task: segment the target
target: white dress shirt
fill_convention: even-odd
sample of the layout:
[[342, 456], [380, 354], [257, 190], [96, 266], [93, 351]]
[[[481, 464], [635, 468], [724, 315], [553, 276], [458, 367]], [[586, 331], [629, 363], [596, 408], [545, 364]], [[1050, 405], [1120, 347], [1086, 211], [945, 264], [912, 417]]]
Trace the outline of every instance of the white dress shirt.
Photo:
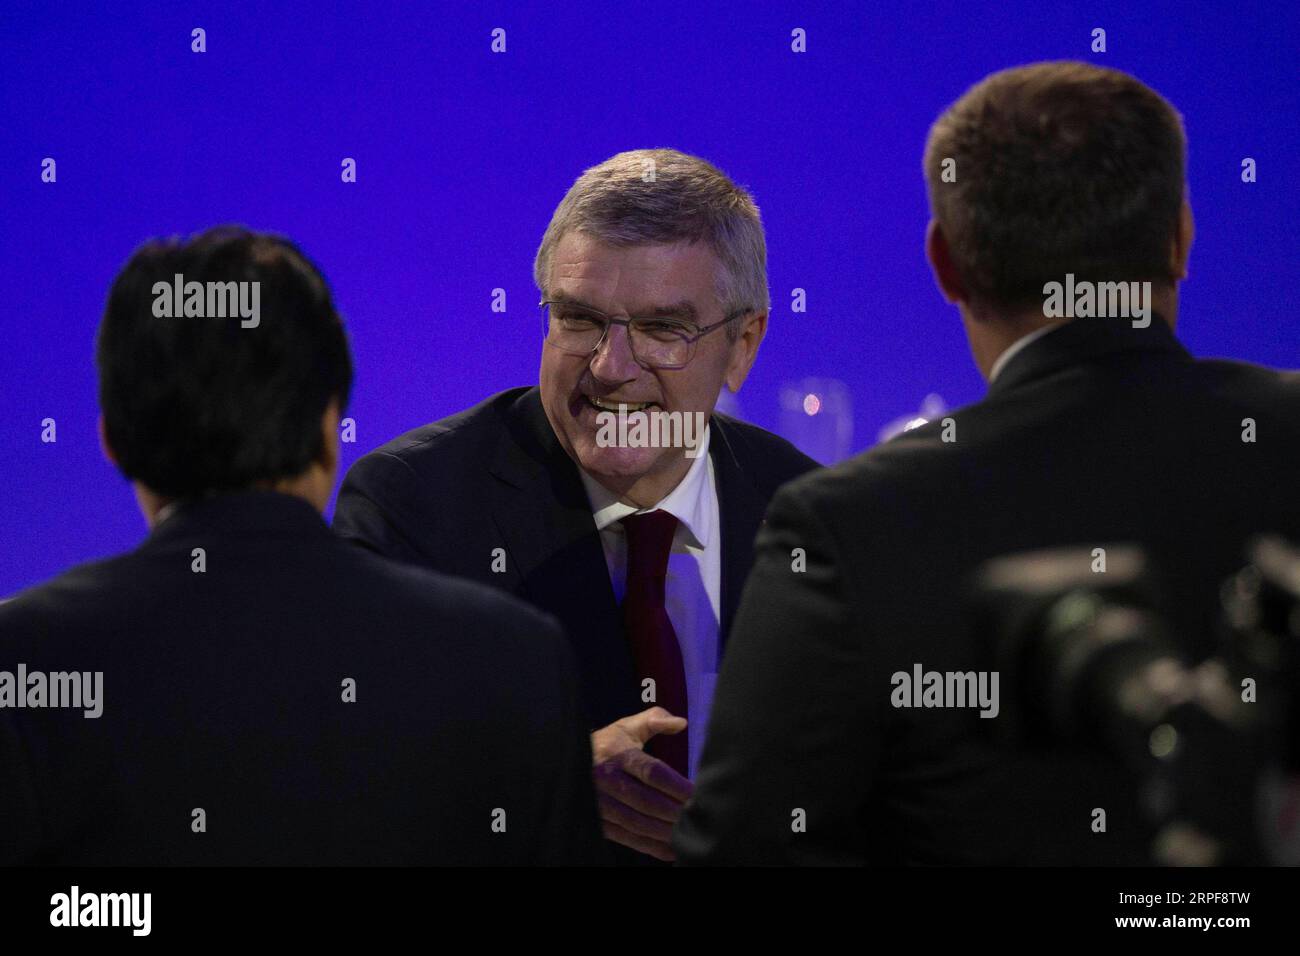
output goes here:
[[694, 778], [706, 730], [717, 675], [721, 585], [721, 545], [719, 509], [714, 470], [708, 450], [711, 429], [706, 427], [698, 455], [679, 484], [659, 502], [642, 510], [625, 503], [579, 468], [599, 533], [616, 599], [621, 605], [626, 589], [627, 559], [627, 536], [620, 522], [626, 515], [663, 509], [679, 519], [670, 552], [665, 591], [665, 606], [681, 648], [688, 698], [688, 713], [684, 715], [688, 721], [690, 778]]

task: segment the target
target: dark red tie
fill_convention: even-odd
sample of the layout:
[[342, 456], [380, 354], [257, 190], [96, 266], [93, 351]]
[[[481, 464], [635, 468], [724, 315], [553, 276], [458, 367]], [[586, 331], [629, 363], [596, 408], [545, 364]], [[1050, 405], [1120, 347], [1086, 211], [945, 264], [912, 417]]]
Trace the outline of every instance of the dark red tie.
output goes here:
[[[657, 511], [630, 515], [621, 520], [627, 536], [627, 573], [625, 594], [622, 608], [625, 632], [633, 654], [639, 687], [646, 677], [655, 681], [655, 703], [677, 716], [686, 717], [688, 696], [681, 650], [671, 621], [665, 609], [665, 587], [669, 555], [678, 519], [669, 512]], [[688, 729], [677, 734], [656, 736], [646, 744], [646, 751], [675, 769], [681, 776], [687, 776], [689, 759]]]

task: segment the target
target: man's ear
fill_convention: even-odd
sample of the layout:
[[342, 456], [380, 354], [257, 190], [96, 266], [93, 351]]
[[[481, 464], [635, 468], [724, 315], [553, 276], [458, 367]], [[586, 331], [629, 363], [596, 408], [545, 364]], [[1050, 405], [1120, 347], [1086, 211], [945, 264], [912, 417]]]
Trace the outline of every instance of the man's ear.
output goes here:
[[932, 219], [928, 224], [925, 241], [925, 252], [935, 278], [936, 283], [945, 300], [952, 304], [958, 304], [967, 300], [969, 296], [954, 264], [947, 238], [937, 220]]
[[321, 452], [317, 462], [332, 476], [336, 473], [340, 456], [340, 438], [339, 433], [340, 409], [338, 399], [331, 399], [327, 405], [321, 420]]
[[768, 322], [768, 312], [750, 314], [740, 319], [743, 323], [741, 332], [737, 339], [731, 346], [729, 363], [724, 380], [727, 387], [733, 393], [738, 392], [746, 379], [755, 359], [760, 345], [765, 335]]
[[100, 447], [103, 455], [106, 460], [115, 467], [119, 467], [118, 458], [111, 445], [108, 438], [105, 418], [102, 411], [98, 417], [97, 425], [97, 429]]
[[1184, 198], [1180, 211], [1173, 239], [1172, 258], [1172, 273], [1176, 279], [1181, 280], [1186, 278], [1188, 261], [1195, 230], [1193, 215], [1188, 200]]

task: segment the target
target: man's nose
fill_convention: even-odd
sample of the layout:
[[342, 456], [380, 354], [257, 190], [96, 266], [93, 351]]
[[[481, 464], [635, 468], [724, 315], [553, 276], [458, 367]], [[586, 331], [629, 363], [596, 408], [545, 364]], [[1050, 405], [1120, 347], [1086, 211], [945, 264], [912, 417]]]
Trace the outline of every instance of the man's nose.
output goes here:
[[632, 380], [638, 376], [641, 370], [632, 353], [627, 327], [623, 325], [610, 324], [603, 341], [591, 360], [590, 367], [592, 374], [601, 381], [607, 384], [614, 384]]

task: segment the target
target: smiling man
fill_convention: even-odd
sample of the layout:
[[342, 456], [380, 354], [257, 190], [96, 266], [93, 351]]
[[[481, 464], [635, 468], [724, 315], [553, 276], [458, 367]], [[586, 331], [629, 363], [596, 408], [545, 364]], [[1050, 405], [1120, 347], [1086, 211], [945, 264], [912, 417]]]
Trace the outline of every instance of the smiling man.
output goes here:
[[[554, 614], [564, 625], [578, 658], [606, 837], [647, 857], [671, 860], [670, 832], [691, 789], [721, 655], [753, 556], [752, 543], [775, 488], [817, 464], [771, 433], [713, 412], [721, 389], [740, 390], [755, 360], [769, 320], [765, 242], [758, 210], [748, 193], [707, 162], [672, 149], [624, 152], [585, 172], [558, 204], [533, 265], [545, 327], [538, 386], [504, 391], [467, 410], [401, 436], [354, 464], [340, 493], [334, 526], [340, 533], [381, 554], [492, 584]], [[682, 437], [674, 442], [610, 441], [609, 435], [634, 435], [628, 417], [661, 415], [706, 423], [698, 434], [689, 426], [659, 432]]]

